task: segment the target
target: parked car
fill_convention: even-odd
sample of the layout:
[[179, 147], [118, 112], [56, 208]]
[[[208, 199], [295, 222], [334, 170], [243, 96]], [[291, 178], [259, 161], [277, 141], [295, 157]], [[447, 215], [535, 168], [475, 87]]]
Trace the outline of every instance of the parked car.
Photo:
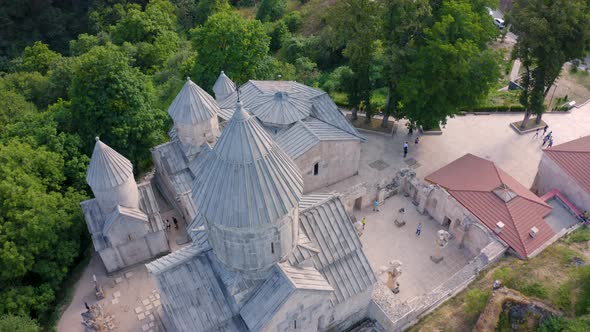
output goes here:
[[494, 18], [493, 21], [496, 26], [500, 29], [503, 29], [504, 27], [504, 20], [500, 18]]

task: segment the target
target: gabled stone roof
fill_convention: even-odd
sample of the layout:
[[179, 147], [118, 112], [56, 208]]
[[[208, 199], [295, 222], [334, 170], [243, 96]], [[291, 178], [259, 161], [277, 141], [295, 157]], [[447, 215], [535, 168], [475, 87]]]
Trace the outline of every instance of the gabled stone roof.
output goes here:
[[216, 96], [216, 99], [220, 102], [227, 98], [231, 94], [236, 91], [236, 86], [234, 82], [222, 71], [221, 72], [212, 89]]
[[86, 181], [95, 190], [106, 189], [116, 187], [124, 183], [129, 177], [133, 177], [133, 168], [131, 162], [113, 149], [102, 142], [97, 137], [94, 149], [87, 172]]
[[183, 87], [175, 98], [168, 110], [169, 114], [175, 122], [192, 125], [201, 123], [214, 117], [219, 113], [219, 107], [214, 98], [188, 78]]
[[274, 222], [296, 206], [302, 193], [303, 183], [301, 174], [295, 163], [279, 147], [257, 121], [238, 103], [232, 119], [228, 122], [219, 139], [210, 152], [198, 157], [198, 170], [193, 185], [192, 198], [200, 213], [210, 222], [228, 227], [242, 228], [268, 224]]

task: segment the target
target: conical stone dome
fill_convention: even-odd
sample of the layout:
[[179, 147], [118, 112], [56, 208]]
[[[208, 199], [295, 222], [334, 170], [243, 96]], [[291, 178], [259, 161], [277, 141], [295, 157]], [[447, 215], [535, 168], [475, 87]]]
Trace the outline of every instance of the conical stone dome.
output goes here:
[[105, 189], [117, 187], [125, 182], [129, 177], [133, 178], [133, 170], [132, 163], [120, 154], [102, 142], [97, 138], [89, 166], [87, 170], [86, 180], [92, 189]]
[[200, 212], [210, 222], [231, 227], [245, 228], [272, 223], [298, 204], [302, 194], [303, 184], [302, 176], [294, 161], [283, 152], [257, 121], [238, 103], [235, 113], [225, 127], [220, 137], [212, 150], [204, 156], [204, 160], [200, 160], [199, 172], [196, 176], [193, 188], [193, 199]]
[[229, 96], [229, 95], [236, 91], [236, 85], [229, 77], [225, 75], [224, 71], [221, 72], [213, 87], [213, 92], [215, 93], [216, 99], [219, 103]]
[[303, 184], [302, 176], [296, 164], [277, 145], [253, 116], [248, 113], [238, 102], [233, 116], [227, 124], [212, 150], [198, 157], [198, 168], [192, 191], [192, 198], [198, 210], [205, 218], [209, 232], [209, 240], [219, 260], [232, 268], [246, 272], [260, 271], [285, 258], [291, 251], [296, 242], [298, 234], [298, 205], [302, 194]]
[[130, 208], [137, 208], [139, 203], [137, 186], [134, 179], [132, 163], [120, 154], [96, 138], [96, 143], [87, 172], [86, 179], [92, 190], [103, 213], [107, 214], [113, 211], [118, 205]]
[[214, 98], [187, 77], [187, 81], [174, 100], [168, 110], [169, 114], [176, 123], [193, 125], [204, 122], [216, 116], [219, 112], [219, 107]]

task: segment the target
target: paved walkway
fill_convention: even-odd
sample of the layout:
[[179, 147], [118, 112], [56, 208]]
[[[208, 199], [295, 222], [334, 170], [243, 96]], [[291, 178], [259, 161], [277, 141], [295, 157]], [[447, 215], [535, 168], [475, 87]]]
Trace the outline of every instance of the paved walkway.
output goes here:
[[[419, 214], [410, 200], [402, 195], [395, 195], [385, 201], [378, 212], [373, 212], [371, 207], [354, 213], [358, 221], [367, 216], [367, 224], [361, 239], [364, 250], [375, 272], [379, 274], [379, 268], [394, 260], [399, 260], [402, 264], [402, 274], [399, 280], [400, 286], [400, 293], [395, 296], [400, 300], [409, 300], [427, 293], [439, 286], [467, 264], [470, 258], [466, 251], [459, 249], [453, 240], [443, 251], [444, 260], [437, 264], [430, 260], [430, 256], [434, 254], [435, 248], [436, 232], [443, 227], [428, 216]], [[401, 228], [396, 226], [393, 221], [402, 207], [406, 209], [405, 218], [407, 224]], [[423, 224], [421, 235], [417, 237], [415, 233], [419, 221]]]

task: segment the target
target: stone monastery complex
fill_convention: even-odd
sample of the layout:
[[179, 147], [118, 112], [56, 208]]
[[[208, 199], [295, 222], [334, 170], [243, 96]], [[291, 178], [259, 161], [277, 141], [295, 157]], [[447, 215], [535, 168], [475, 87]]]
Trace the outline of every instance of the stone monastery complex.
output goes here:
[[[361, 145], [368, 140], [355, 129], [325, 92], [292, 81], [248, 81], [238, 89], [222, 71], [213, 88], [215, 99], [188, 78], [167, 111], [175, 124], [169, 133], [170, 141], [151, 150], [156, 171], [140, 184], [135, 183], [132, 163], [97, 138], [86, 179], [96, 197], [81, 203], [94, 246], [109, 274], [144, 263], [157, 286], [161, 303], [158, 314], [162, 328], [167, 331], [395, 331], [403, 329], [465, 287], [483, 269], [507, 252], [523, 259], [532, 258], [557, 239], [578, 227], [576, 218], [590, 202], [590, 136], [545, 149], [532, 192], [491, 161], [468, 153], [420, 180], [410, 167], [386, 176], [359, 176], [363, 166]], [[366, 227], [351, 213], [376, 204], [374, 210], [395, 194], [399, 208], [384, 227], [409, 233], [403, 239], [417, 240], [410, 217], [433, 222], [432, 242], [415, 251], [432, 259], [409, 264], [440, 267], [440, 277], [409, 269], [412, 280], [400, 286], [402, 263], [363, 245], [360, 240]], [[171, 247], [167, 230], [171, 226], [161, 214], [162, 202], [171, 207], [186, 228], [185, 239], [176, 239], [179, 249]], [[417, 286], [439, 278], [440, 283], [422, 291]], [[400, 287], [414, 295], [397, 298]], [[443, 255], [443, 250], [449, 243], [454, 252]], [[379, 169], [380, 163], [370, 163], [371, 168]]]

